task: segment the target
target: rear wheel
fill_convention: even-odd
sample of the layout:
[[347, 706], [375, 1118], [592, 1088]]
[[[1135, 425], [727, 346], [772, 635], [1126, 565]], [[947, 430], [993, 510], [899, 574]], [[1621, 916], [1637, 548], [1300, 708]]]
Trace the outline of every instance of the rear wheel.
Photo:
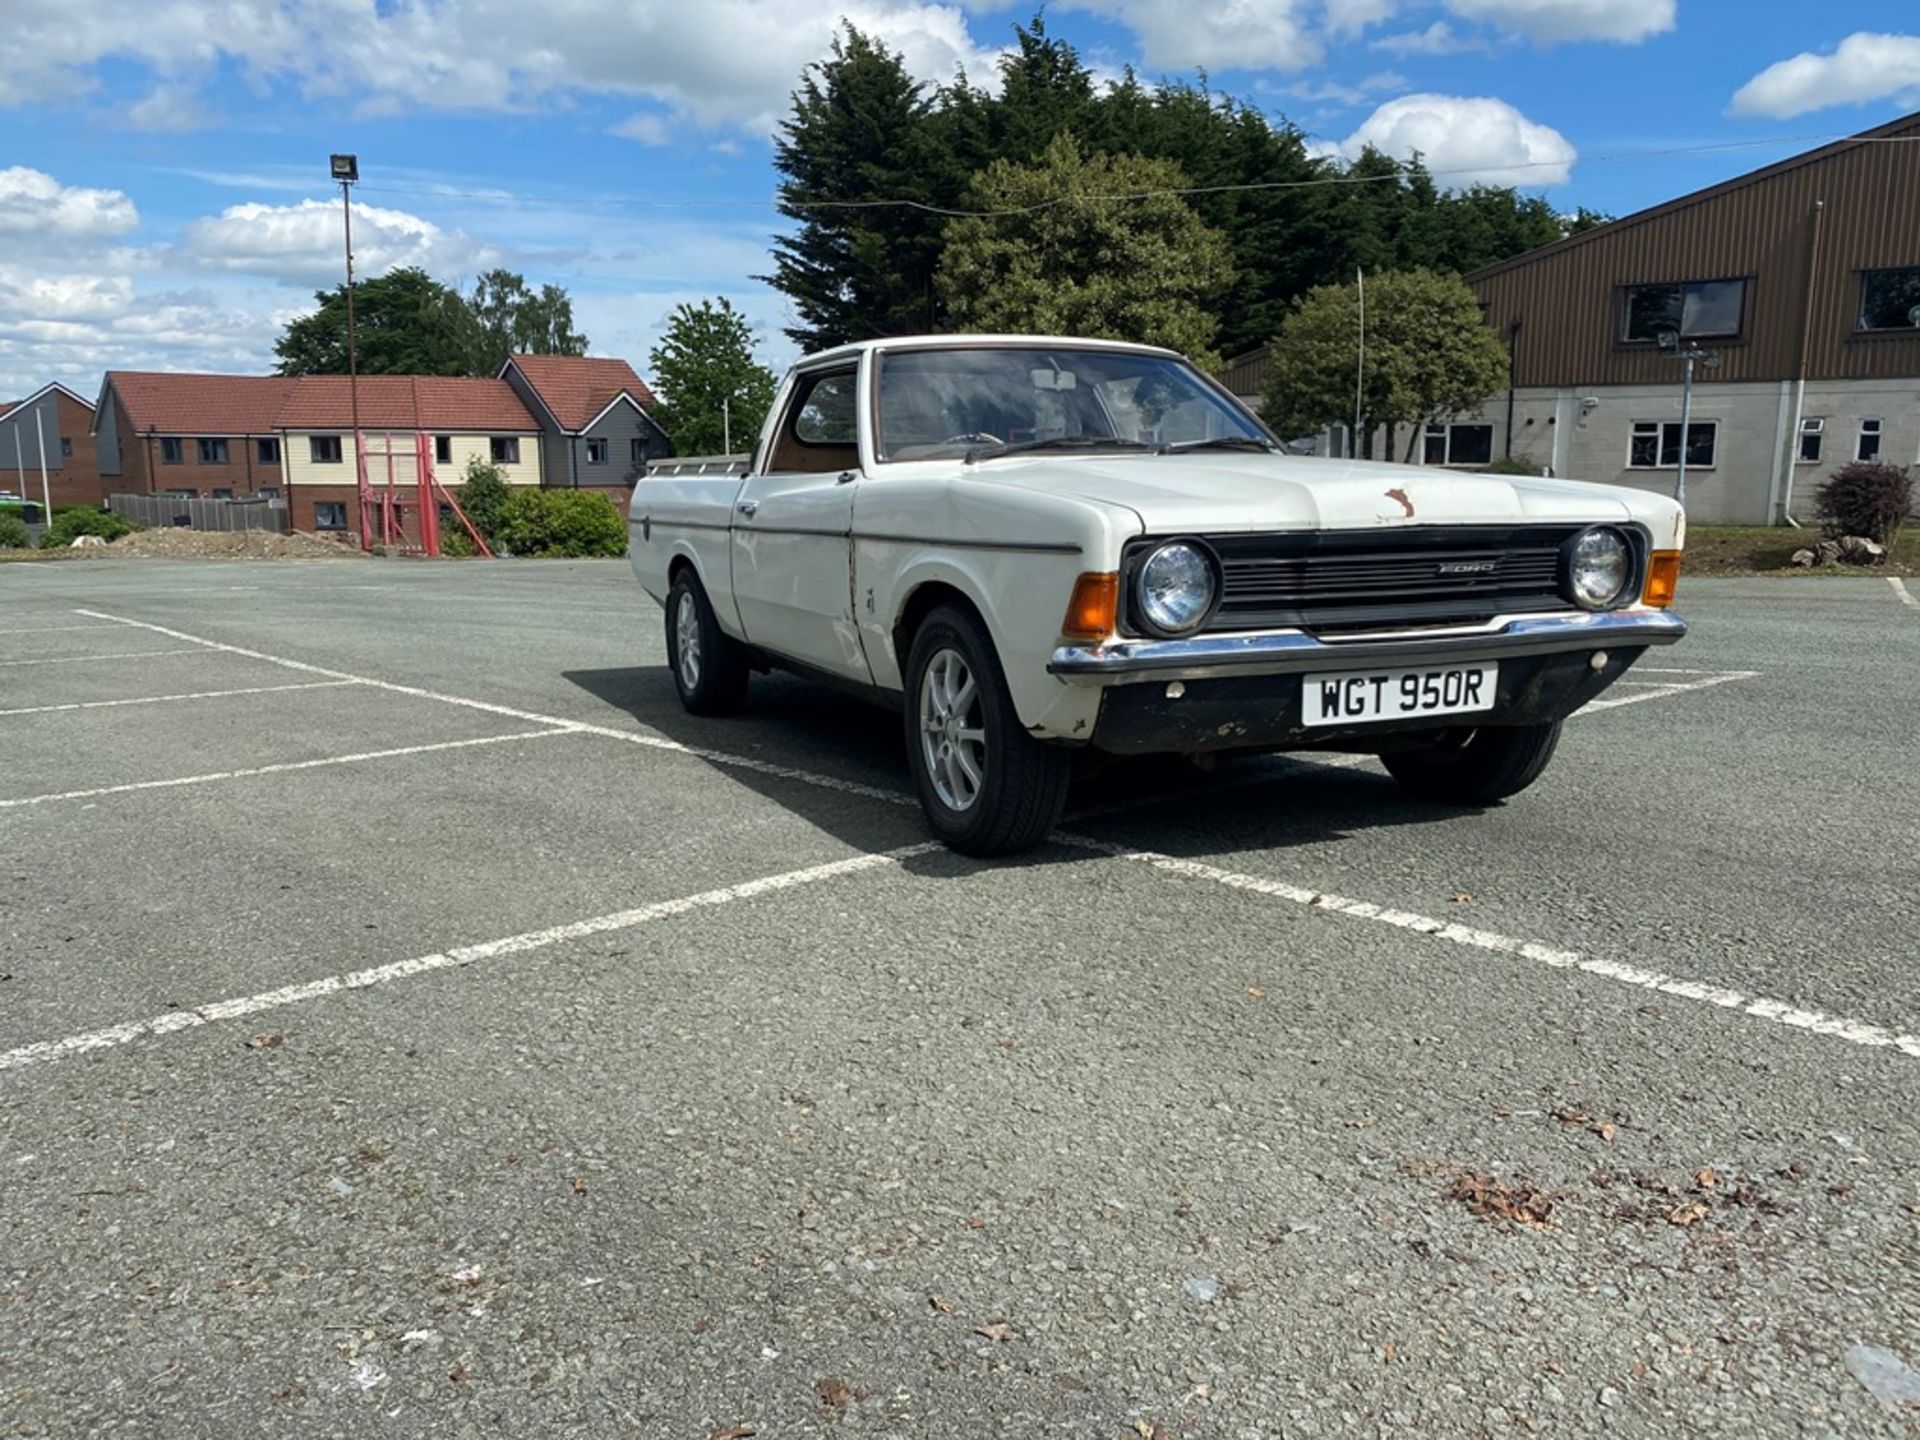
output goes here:
[[1071, 774], [1071, 754], [1037, 741], [1026, 732], [1013, 705], [991, 641], [980, 622], [965, 610], [944, 606], [932, 612], [915, 635], [909, 654], [906, 691], [906, 739], [910, 771], [929, 823], [940, 839], [959, 852], [982, 857], [1002, 856], [1028, 849], [1045, 838], [1062, 811]]
[[1561, 721], [1547, 724], [1515, 727], [1492, 727], [1446, 731], [1436, 742], [1418, 749], [1382, 754], [1382, 763], [1404, 790], [1419, 800], [1448, 804], [1487, 805], [1521, 792], [1539, 778], [1553, 755], [1562, 731]]
[[716, 716], [736, 713], [745, 705], [750, 669], [744, 648], [721, 630], [709, 599], [696, 574], [689, 568], [681, 570], [670, 591], [664, 616], [668, 660], [683, 707], [695, 715]]

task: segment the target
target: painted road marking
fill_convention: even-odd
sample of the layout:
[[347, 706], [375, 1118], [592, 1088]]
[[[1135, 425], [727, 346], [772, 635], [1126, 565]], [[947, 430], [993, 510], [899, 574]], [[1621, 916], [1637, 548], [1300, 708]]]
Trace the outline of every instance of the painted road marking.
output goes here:
[[1757, 678], [1760, 672], [1746, 671], [1729, 671], [1725, 672], [1699, 672], [1702, 678], [1689, 682], [1675, 682], [1658, 688], [1625, 695], [1608, 694], [1588, 703], [1578, 714], [1595, 712], [1710, 688], [1739, 680]]
[[0, 666], [10, 667], [40, 665], [84, 663], [119, 660], [152, 658], [183, 655], [195, 653], [192, 649], [162, 649], [139, 652], [123, 652], [92, 655], [51, 657], [0, 661]]
[[89, 610], [79, 610], [84, 615], [154, 632], [214, 651], [233, 654], [297, 671], [350, 681], [387, 691], [511, 718], [608, 737], [650, 749], [687, 755], [712, 763], [905, 806], [918, 804], [914, 797], [897, 790], [840, 779], [763, 760], [690, 746], [660, 737], [583, 721], [573, 720], [327, 668], [216, 641], [146, 622]]
[[0, 1054], [0, 1071], [56, 1061], [91, 1051], [126, 1045], [134, 1041], [241, 1018], [353, 990], [366, 989], [419, 975], [538, 950], [566, 941], [628, 929], [706, 909], [887, 866], [944, 848], [937, 842], [924, 842], [882, 853], [865, 854], [589, 919], [426, 955], [250, 995], [228, 999], [50, 1041], [37, 1042]]
[[1911, 608], [1920, 609], [1920, 597], [1916, 597], [1910, 590], [1901, 577], [1887, 577], [1889, 583], [1902, 603]]
[[0, 632], [11, 636], [45, 634], [50, 633], [71, 633], [83, 631], [103, 631], [112, 628], [104, 624], [83, 625], [53, 626], [33, 628], [14, 628]]
[[1686, 980], [1628, 964], [1588, 956], [1426, 916], [1149, 851], [1138, 851], [1085, 837], [1055, 833], [1054, 839], [1072, 846], [1142, 864], [1168, 873], [1283, 900], [1318, 910], [1385, 925], [1474, 948], [1509, 955], [1553, 968], [1577, 970], [1606, 980], [1730, 1010], [1764, 1021], [1803, 1030], [1873, 1048], [1891, 1048], [1909, 1057], [1920, 1058], [1920, 1035], [1802, 1008], [1703, 982]]
[[355, 680], [340, 679], [211, 691], [173, 694], [110, 700], [44, 705], [0, 710], [0, 717], [18, 716], [186, 701], [194, 701], [283, 692], [345, 687], [362, 683]]
[[0, 810], [153, 790], [203, 785], [231, 780], [341, 766], [407, 756], [582, 733], [578, 727], [564, 727], [471, 738], [202, 774], [0, 800]]

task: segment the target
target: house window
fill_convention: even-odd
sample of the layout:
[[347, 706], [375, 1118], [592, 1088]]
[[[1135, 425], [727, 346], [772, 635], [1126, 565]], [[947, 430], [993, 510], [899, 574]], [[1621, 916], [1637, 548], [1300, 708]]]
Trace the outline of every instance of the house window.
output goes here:
[[280, 442], [278, 438], [262, 438], [257, 441], [257, 458], [260, 464], [277, 465], [280, 461]]
[[73, 451], [72, 441], [70, 437], [61, 436], [60, 441], [60, 454], [62, 458], [71, 458]]
[[199, 463], [206, 465], [218, 464], [223, 465], [229, 462], [229, 444], [226, 438], [202, 438], [197, 441], [197, 446]]
[[[1678, 468], [1682, 425], [1672, 421], [1637, 421], [1633, 423], [1628, 468], [1647, 469]], [[1687, 431], [1687, 462], [1690, 467], [1710, 468], [1714, 465], [1717, 446], [1717, 422], [1692, 422]]]
[[630, 466], [637, 471], [644, 470], [647, 463], [646, 443], [643, 437], [632, 437], [630, 441]]
[[448, 435], [436, 435], [434, 441], [435, 450], [434, 454], [435, 464], [448, 465], [452, 464], [452, 437]]
[[342, 438], [336, 435], [314, 435], [309, 438], [311, 464], [337, 464], [342, 462]]
[[345, 502], [316, 502], [314, 509], [316, 531], [343, 531], [347, 529], [347, 506]]
[[1866, 271], [1862, 273], [1862, 295], [1859, 328], [1863, 331], [1891, 331], [1920, 329], [1920, 266]]
[[1423, 462], [1432, 466], [1469, 466], [1491, 464], [1493, 448], [1493, 427], [1489, 424], [1474, 424], [1429, 425], [1424, 434]]
[[218, 500], [233, 500], [235, 491], [230, 487], [215, 487], [211, 492], [211, 498]]
[[183, 450], [182, 441], [176, 437], [169, 437], [161, 439], [161, 452], [163, 464], [178, 464], [183, 462]]
[[256, 494], [262, 499], [271, 502], [277, 502], [281, 494], [280, 488], [276, 486], [262, 486], [257, 489]]
[[1821, 460], [1824, 435], [1825, 418], [1809, 417], [1801, 421], [1798, 463], [1817, 464]]
[[586, 462], [591, 465], [605, 465], [608, 460], [609, 446], [606, 438], [590, 437], [586, 441]]
[[1879, 419], [1863, 419], [1860, 423], [1856, 449], [1856, 460], [1864, 462], [1877, 461], [1881, 453], [1883, 422]]
[[1629, 286], [1624, 293], [1622, 340], [1631, 343], [1656, 343], [1663, 332], [1672, 332], [1681, 338], [1730, 338], [1741, 334], [1744, 314], [1745, 279], [1730, 279], [1698, 282]]
[[520, 456], [518, 437], [506, 436], [496, 436], [490, 438], [491, 458], [495, 464], [518, 464]]

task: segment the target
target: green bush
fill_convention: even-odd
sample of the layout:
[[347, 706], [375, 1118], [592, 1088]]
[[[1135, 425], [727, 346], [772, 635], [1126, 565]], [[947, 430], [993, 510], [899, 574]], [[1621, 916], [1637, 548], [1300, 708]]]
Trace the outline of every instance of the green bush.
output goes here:
[[1499, 475], [1539, 477], [1543, 472], [1538, 464], [1523, 457], [1515, 456], [1504, 456], [1492, 462], [1486, 469], [1485, 473]]
[[1872, 462], [1859, 462], [1840, 467], [1821, 486], [1815, 495], [1815, 513], [1829, 537], [1861, 536], [1892, 547], [1915, 504], [1912, 477], [1902, 467]]
[[116, 514], [102, 510], [89, 508], [67, 510], [57, 515], [39, 540], [40, 548], [52, 549], [69, 547], [78, 536], [94, 535], [110, 542], [143, 528]]
[[26, 548], [29, 544], [29, 537], [24, 523], [18, 516], [8, 513], [0, 513], [0, 549], [15, 548]]
[[515, 555], [546, 557], [616, 557], [626, 554], [626, 526], [616, 506], [605, 495], [592, 491], [527, 488], [511, 493], [494, 536], [500, 549]]
[[[512, 493], [501, 468], [482, 456], [476, 455], [469, 459], [464, 472], [464, 481], [455, 494], [459, 505], [477, 530], [491, 545], [497, 533]], [[463, 541], [471, 545], [457, 519], [451, 527], [461, 532]]]

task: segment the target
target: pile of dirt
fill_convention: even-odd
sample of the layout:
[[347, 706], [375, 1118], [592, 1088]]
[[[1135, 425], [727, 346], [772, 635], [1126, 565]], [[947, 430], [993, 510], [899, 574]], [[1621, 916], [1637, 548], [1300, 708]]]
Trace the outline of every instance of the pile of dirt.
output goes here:
[[135, 558], [285, 558], [294, 559], [361, 558], [362, 552], [341, 540], [304, 532], [282, 534], [271, 532], [204, 532], [179, 527], [140, 531], [114, 542], [104, 553]]

